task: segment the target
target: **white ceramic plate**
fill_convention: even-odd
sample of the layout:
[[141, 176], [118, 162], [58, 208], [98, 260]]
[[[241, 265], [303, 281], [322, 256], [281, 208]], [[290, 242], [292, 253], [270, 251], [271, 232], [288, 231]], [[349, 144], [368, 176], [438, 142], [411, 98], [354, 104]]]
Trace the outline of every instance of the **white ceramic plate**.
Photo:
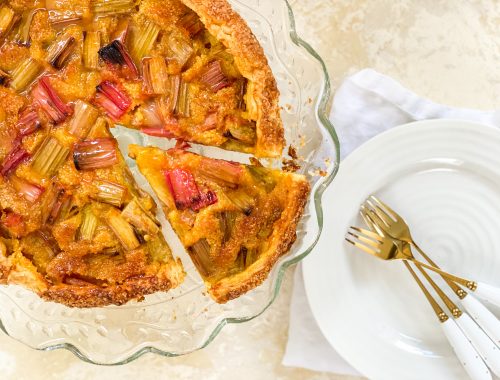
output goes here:
[[306, 290], [313, 313], [323, 333], [335, 349], [359, 371], [374, 380], [395, 380], [412, 379], [447, 380], [468, 379], [441, 331], [439, 324], [429, 305], [401, 262], [384, 262], [355, 249], [344, 241], [345, 232], [350, 225], [363, 225], [357, 214], [361, 203], [372, 193], [378, 196], [404, 217], [410, 225], [415, 239], [424, 250], [446, 270], [500, 287], [500, 167], [500, 130], [468, 122], [437, 120], [409, 124], [391, 130], [372, 139], [353, 153], [341, 164], [339, 173], [324, 196], [325, 214], [323, 235], [314, 253], [305, 260], [303, 268]]

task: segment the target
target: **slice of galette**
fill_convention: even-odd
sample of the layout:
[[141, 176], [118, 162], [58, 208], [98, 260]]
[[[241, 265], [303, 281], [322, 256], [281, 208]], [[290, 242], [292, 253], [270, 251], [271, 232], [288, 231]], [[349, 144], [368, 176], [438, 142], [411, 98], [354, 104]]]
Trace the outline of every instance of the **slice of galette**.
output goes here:
[[128, 154], [135, 159], [140, 170], [149, 182], [162, 203], [165, 214], [184, 245], [206, 284], [209, 293], [219, 303], [227, 302], [256, 287], [264, 281], [278, 258], [288, 252], [296, 237], [296, 228], [304, 209], [311, 188], [304, 176], [255, 166], [208, 158], [179, 149], [163, 150], [156, 148], [131, 145]]

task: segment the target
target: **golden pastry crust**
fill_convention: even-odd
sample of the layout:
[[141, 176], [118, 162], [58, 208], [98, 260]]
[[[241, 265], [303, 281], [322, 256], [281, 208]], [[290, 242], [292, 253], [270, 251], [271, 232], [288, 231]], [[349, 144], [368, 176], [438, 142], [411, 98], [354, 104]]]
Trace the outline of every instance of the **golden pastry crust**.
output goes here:
[[[231, 265], [235, 260], [234, 256], [227, 257], [227, 253], [222, 249], [215, 254], [211, 265], [224, 267], [227, 263], [225, 274], [212, 277], [203, 276], [208, 292], [216, 302], [223, 303], [238, 297], [261, 284], [267, 277], [278, 259], [289, 251], [296, 238], [296, 230], [306, 204], [310, 190], [310, 185], [303, 176], [290, 173], [275, 173], [277, 177], [274, 190], [266, 194], [261, 193], [257, 196], [267, 208], [278, 208], [278, 219], [269, 221], [269, 217], [272, 213], [263, 214], [255, 209], [256, 216], [247, 215], [242, 217], [245, 228], [243, 235], [257, 234], [251, 237], [247, 236], [242, 241], [260, 240], [259, 246], [267, 247], [258, 254], [258, 259], [235, 274], [231, 269]], [[200, 182], [200, 186], [214, 190], [219, 201], [215, 204], [207, 207], [198, 215], [197, 224], [186, 229], [183, 221], [191, 213], [177, 210], [165, 179], [165, 172], [172, 169], [172, 165], [195, 171], [203, 157], [188, 152], [166, 151], [151, 147], [145, 148], [132, 145], [128, 148], [130, 156], [135, 159], [140, 170], [149, 182], [159, 198], [165, 213], [181, 240], [188, 250], [191, 244], [209, 235], [216, 241], [218, 235], [225, 234], [216, 226], [219, 215], [231, 209], [231, 204], [226, 202], [225, 191], [212, 183]], [[263, 230], [253, 228], [257, 225], [267, 225], [272, 231], [270, 235], [262, 238], [257, 236]], [[269, 215], [262, 219], [258, 215]]]
[[40, 274], [31, 261], [24, 256], [17, 246], [17, 242], [12, 242], [16, 247], [16, 251], [8, 256], [6, 254], [7, 250], [4, 243], [0, 242], [0, 284], [20, 285], [36, 293], [45, 300], [60, 303], [68, 306], [81, 308], [100, 307], [111, 305], [122, 305], [132, 300], [142, 300], [146, 295], [161, 291], [165, 292], [178, 286], [183, 282], [185, 275], [181, 261], [177, 259], [155, 266], [151, 265], [150, 270], [144, 270], [145, 274], [129, 278], [121, 284], [102, 286], [98, 286], [84, 281], [80, 281], [73, 285], [65, 284], [53, 284]]
[[257, 121], [257, 142], [253, 153], [258, 157], [279, 157], [284, 147], [284, 131], [280, 115], [279, 100], [279, 93], [275, 79], [269, 66], [267, 59], [261, 46], [247, 24], [239, 14], [235, 12], [226, 0], [180, 0], [187, 6], [197, 13], [208, 31], [226, 46], [234, 57], [237, 66], [243, 76], [249, 80], [246, 97], [246, 101], [250, 118]]
[[296, 239], [296, 229], [305, 208], [310, 190], [310, 185], [298, 176], [292, 182], [289, 192], [285, 201], [288, 205], [278, 224], [274, 228], [273, 235], [269, 238], [270, 246], [268, 250], [262, 253], [259, 259], [243, 272], [223, 279], [215, 283], [208, 285], [208, 290], [212, 297], [219, 303], [224, 303], [236, 298], [261, 284], [268, 276], [273, 267], [279, 258], [288, 252]]
[[183, 281], [184, 273], [179, 259], [174, 265], [170, 264], [163, 273], [155, 275], [147, 275], [135, 278], [128, 279], [122, 284], [104, 287], [88, 285], [84, 286], [72, 285], [59, 285], [51, 286], [40, 295], [47, 300], [65, 304], [74, 307], [100, 307], [108, 305], [122, 305], [133, 299], [140, 301], [146, 295], [162, 291], [165, 292], [178, 286]]

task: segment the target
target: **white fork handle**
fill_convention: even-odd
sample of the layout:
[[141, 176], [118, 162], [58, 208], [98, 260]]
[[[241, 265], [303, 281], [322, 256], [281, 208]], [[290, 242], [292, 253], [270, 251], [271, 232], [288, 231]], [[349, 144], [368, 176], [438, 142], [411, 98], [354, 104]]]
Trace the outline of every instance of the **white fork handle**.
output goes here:
[[469, 293], [461, 302], [464, 307], [468, 313], [475, 321], [486, 333], [494, 342], [500, 349], [500, 322], [494, 314], [485, 306]]
[[473, 380], [492, 380], [491, 374], [486, 365], [472, 345], [457, 325], [452, 319], [449, 319], [441, 324], [442, 328], [445, 334], [460, 362], [469, 376]]
[[500, 376], [500, 351], [496, 345], [474, 321], [470, 317], [470, 316], [464, 313], [458, 318], [455, 321], [483, 359], [486, 364], [495, 375]]
[[500, 290], [499, 288], [483, 283], [479, 282], [478, 281], [476, 290], [474, 292], [477, 296], [495, 305], [500, 307]]

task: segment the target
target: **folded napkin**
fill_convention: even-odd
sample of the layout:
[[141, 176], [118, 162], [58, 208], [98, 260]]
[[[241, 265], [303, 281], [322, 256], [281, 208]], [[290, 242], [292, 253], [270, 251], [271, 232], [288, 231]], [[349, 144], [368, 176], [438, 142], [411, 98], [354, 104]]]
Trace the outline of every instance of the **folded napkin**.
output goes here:
[[[350, 152], [372, 137], [395, 126], [419, 120], [443, 118], [473, 121], [492, 126], [500, 127], [500, 111], [484, 111], [455, 108], [438, 104], [423, 98], [408, 90], [396, 81], [371, 69], [365, 69], [347, 78], [338, 89], [335, 95], [330, 119], [334, 125], [339, 135], [342, 158], [346, 157]], [[290, 313], [289, 338], [282, 364], [286, 366], [306, 368], [312, 370], [330, 372], [349, 375], [358, 375], [355, 369], [345, 362], [324, 337], [315, 321], [307, 301], [301, 269], [299, 265], [295, 273]], [[328, 239], [328, 234], [323, 234], [322, 239]]]

